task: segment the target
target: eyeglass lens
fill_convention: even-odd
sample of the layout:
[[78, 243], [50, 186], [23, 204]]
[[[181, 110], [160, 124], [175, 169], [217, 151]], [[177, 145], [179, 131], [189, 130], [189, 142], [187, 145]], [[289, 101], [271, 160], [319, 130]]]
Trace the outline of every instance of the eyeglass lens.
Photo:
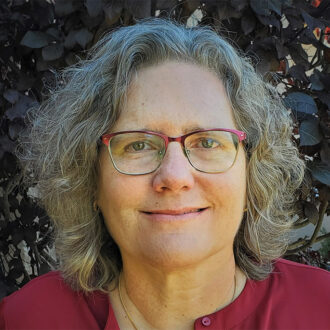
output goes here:
[[[127, 174], [145, 174], [155, 171], [160, 165], [165, 153], [165, 141], [161, 136], [146, 133], [132, 132], [119, 134], [112, 137], [109, 144], [110, 155], [114, 164], [118, 171]], [[212, 173], [223, 172], [229, 169], [233, 164], [236, 158], [239, 140], [236, 134], [230, 132], [220, 131], [207, 131], [205, 132], [199, 132], [188, 136], [185, 140], [185, 152], [192, 166], [198, 170], [204, 172]]]

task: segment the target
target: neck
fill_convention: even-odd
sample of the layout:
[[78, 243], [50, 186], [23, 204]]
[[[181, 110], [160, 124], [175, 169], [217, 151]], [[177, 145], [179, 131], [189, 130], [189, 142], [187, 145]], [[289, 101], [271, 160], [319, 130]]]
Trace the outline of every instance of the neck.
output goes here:
[[166, 270], [146, 264], [142, 264], [128, 258], [123, 258], [123, 271], [121, 277], [121, 291], [122, 301], [127, 311], [121, 311], [131, 318], [135, 327], [139, 329], [155, 328], [160, 329], [176, 328], [185, 329], [192, 329], [194, 322], [197, 318], [223, 308], [234, 300], [242, 290], [245, 282], [244, 275], [236, 268], [233, 255], [225, 258], [214, 255], [198, 265], [174, 270]]

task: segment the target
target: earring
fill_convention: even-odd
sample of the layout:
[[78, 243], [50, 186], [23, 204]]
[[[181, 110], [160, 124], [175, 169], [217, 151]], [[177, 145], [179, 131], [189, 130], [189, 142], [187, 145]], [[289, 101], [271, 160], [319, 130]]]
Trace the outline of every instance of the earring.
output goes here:
[[100, 211], [99, 210], [99, 208], [95, 200], [93, 203], [93, 210], [96, 212]]
[[244, 212], [247, 212], [248, 208], [246, 208], [242, 211]]

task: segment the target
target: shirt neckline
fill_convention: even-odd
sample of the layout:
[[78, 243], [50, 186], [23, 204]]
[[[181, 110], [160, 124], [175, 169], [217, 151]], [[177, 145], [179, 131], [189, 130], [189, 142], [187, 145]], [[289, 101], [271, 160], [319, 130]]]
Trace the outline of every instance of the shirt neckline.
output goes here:
[[[269, 282], [270, 276], [264, 280], [260, 281], [253, 280], [251, 279], [247, 279], [244, 287], [240, 295], [231, 303], [222, 309], [213, 313], [206, 315], [202, 316], [195, 320], [195, 328], [204, 322], [205, 318], [209, 319], [211, 324], [214, 323], [219, 327], [227, 329], [228, 328], [232, 328], [236, 326], [242, 322], [253, 313], [257, 310], [259, 306], [263, 299], [265, 290], [267, 291], [270, 281]], [[253, 301], [251, 303], [251, 297], [253, 297]]]
[[[210, 322], [225, 328], [230, 328], [242, 322], [257, 309], [262, 300], [264, 290], [266, 290], [269, 285], [269, 278], [262, 281], [257, 281], [250, 279], [246, 279], [244, 287], [240, 294], [233, 302], [216, 312], [197, 318], [194, 323], [195, 328], [204, 323], [203, 319], [208, 318]], [[108, 295], [108, 300], [109, 308], [107, 321], [104, 330], [120, 330], [119, 326], [112, 307], [110, 298]], [[253, 297], [253, 303], [251, 303], [251, 297]]]

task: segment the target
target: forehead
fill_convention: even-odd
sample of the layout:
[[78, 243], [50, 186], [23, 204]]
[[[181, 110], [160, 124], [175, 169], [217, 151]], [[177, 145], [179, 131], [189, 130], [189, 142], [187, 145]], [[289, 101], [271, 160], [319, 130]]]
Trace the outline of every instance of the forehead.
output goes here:
[[132, 81], [129, 88], [127, 96], [127, 102], [122, 110], [121, 115], [114, 128], [114, 131], [124, 130], [145, 129], [160, 131], [169, 135], [183, 134], [198, 128], [236, 128], [232, 114], [232, 110], [223, 85], [220, 79], [213, 73], [204, 68], [192, 64], [177, 62], [167, 62], [162, 64], [146, 68], [139, 71]]

